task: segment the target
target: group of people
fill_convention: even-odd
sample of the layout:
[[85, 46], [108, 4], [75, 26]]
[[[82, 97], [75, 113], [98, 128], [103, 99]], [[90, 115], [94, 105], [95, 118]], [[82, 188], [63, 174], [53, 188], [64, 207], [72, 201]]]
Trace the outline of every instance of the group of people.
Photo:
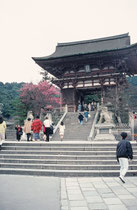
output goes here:
[[78, 118], [79, 121], [82, 126], [83, 123], [84, 117], [86, 122], [87, 122], [89, 117], [90, 117], [90, 113], [86, 110], [84, 111], [84, 115], [81, 113], [79, 113]]
[[[90, 112], [95, 110], [96, 108], [96, 103], [92, 102], [93, 103], [83, 104], [79, 103], [78, 106], [78, 113], [79, 111], [78, 119], [81, 125], [83, 124], [83, 123], [84, 118], [87, 123], [89, 117], [91, 116], [90, 113]], [[83, 113], [84, 114], [81, 113], [82, 111]]]
[[[31, 118], [28, 118], [25, 123], [24, 128], [23, 128], [19, 125], [18, 125], [15, 127], [16, 131], [16, 136], [18, 141], [20, 141], [23, 131], [26, 133], [27, 137], [27, 141], [32, 141], [32, 137], [34, 140], [40, 140], [40, 130], [41, 132], [43, 127], [43, 131], [44, 135], [43, 139], [48, 142], [49, 140], [49, 135], [54, 132], [53, 131], [53, 129], [51, 133], [51, 125], [52, 125], [47, 116], [42, 124], [41, 119], [40, 121], [39, 116], [37, 116], [36, 119], [35, 118], [32, 122]], [[128, 161], [133, 159], [133, 153], [132, 146], [130, 142], [131, 141], [126, 140], [127, 136], [127, 133], [123, 132], [122, 131], [121, 136], [122, 140], [117, 144], [116, 153], [116, 158], [120, 165], [120, 175], [119, 177], [122, 182], [125, 183], [125, 182], [124, 178], [128, 170], [129, 163], [130, 162]], [[0, 115], [0, 140], [4, 140], [5, 139], [6, 129], [6, 123]], [[65, 126], [63, 122], [62, 121], [59, 127], [59, 133], [61, 141], [63, 140], [64, 134]], [[79, 112], [79, 119], [81, 124], [82, 124], [84, 116], [80, 113]], [[33, 138], [32, 136], [32, 131], [33, 132]], [[83, 116], [83, 117], [80, 117], [81, 116]]]
[[86, 110], [90, 111], [94, 111], [96, 109], [97, 105], [97, 103], [96, 102], [92, 102], [87, 104], [85, 103], [86, 104], [82, 103], [84, 104], [79, 103], [78, 106], [78, 111], [80, 112]]
[[51, 123], [47, 116], [42, 124], [42, 122], [39, 118], [39, 116], [35, 116], [37, 117], [32, 121], [31, 117], [26, 120], [23, 128], [19, 125], [18, 125], [15, 127], [16, 131], [16, 137], [18, 141], [20, 141], [22, 134], [23, 136], [23, 131], [24, 131], [27, 137], [27, 141], [31, 141], [36, 140], [34, 141], [40, 140], [40, 132], [43, 131], [44, 135], [44, 140], [48, 142], [49, 140], [49, 136], [51, 132]]
[[[21, 139], [22, 134], [23, 136], [23, 131], [24, 131], [27, 137], [27, 141], [39, 141], [40, 139], [40, 132], [43, 131], [43, 140], [49, 142], [49, 138], [53, 133], [53, 127], [52, 123], [48, 117], [46, 117], [42, 124], [42, 122], [39, 118], [39, 116], [35, 116], [37, 117], [32, 121], [31, 117], [26, 120], [23, 129], [20, 125], [16, 125], [15, 130], [16, 128], [16, 137], [19, 142]], [[59, 133], [61, 141], [63, 140], [64, 134], [65, 126], [63, 122], [62, 121], [59, 127]]]

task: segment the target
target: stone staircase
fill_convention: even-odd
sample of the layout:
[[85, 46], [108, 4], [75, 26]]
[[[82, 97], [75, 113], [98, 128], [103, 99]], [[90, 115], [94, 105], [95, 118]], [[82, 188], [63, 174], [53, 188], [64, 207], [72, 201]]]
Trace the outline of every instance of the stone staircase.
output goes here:
[[[70, 112], [68, 112], [64, 120], [63, 121], [66, 127], [64, 137], [64, 141], [79, 141], [88, 140], [89, 135], [92, 127], [93, 119], [94, 121], [95, 112], [91, 112], [91, 116], [88, 120], [88, 122], [83, 121], [83, 125], [80, 125], [79, 121], [78, 120], [78, 113]], [[52, 138], [53, 141], [59, 141], [60, 139], [58, 132], [58, 130]]]
[[[9, 142], [4, 142], [1, 148], [0, 155], [0, 174], [13, 174], [28, 175], [51, 176], [59, 176], [63, 177], [70, 176], [68, 177], [74, 176], [78, 177], [89, 176], [91, 177], [96, 176], [119, 176], [119, 165], [116, 160], [115, 154], [116, 146], [117, 142], [91, 142], [85, 141], [73, 142], [75, 141], [67, 142], [69, 141], [63, 142]], [[132, 143], [134, 154], [134, 160], [130, 163], [129, 170], [127, 175], [133, 176], [137, 176], [137, 146], [135, 142]]]

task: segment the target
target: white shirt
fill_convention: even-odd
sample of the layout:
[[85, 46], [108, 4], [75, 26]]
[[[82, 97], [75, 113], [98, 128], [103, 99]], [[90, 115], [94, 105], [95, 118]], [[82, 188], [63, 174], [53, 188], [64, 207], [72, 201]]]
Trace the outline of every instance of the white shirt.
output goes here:
[[45, 127], [50, 127], [51, 125], [51, 123], [49, 119], [46, 119], [43, 123]]
[[60, 125], [59, 128], [59, 133], [60, 133], [64, 134], [65, 126], [66, 125]]

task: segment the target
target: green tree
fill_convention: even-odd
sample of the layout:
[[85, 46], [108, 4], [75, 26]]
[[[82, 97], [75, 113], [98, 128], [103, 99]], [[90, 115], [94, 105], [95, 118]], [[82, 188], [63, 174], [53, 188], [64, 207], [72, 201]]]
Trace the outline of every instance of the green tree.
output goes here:
[[0, 82], [0, 101], [3, 105], [3, 110], [2, 108], [3, 115], [4, 117], [9, 118], [15, 116], [15, 111], [16, 111], [14, 107], [13, 102], [15, 99], [19, 97], [19, 90], [22, 86], [25, 83], [8, 83], [2, 84], [4, 83]]
[[24, 120], [26, 119], [26, 114], [28, 110], [27, 109], [25, 105], [26, 104], [23, 104], [20, 98], [16, 98], [16, 99], [12, 101], [12, 104], [14, 108], [14, 113], [15, 119], [17, 122], [18, 123], [22, 125], [24, 124]]

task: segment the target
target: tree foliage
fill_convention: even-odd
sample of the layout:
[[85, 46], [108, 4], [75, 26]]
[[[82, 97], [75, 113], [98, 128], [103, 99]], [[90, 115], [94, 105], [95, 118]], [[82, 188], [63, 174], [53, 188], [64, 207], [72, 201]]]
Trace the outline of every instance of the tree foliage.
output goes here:
[[26, 107], [27, 110], [29, 110], [33, 111], [34, 115], [38, 115], [42, 112], [40, 111], [43, 110], [45, 111], [49, 108], [53, 108], [57, 106], [59, 106], [60, 102], [60, 94], [59, 89], [55, 88], [56, 87], [46, 81], [43, 81], [36, 85], [31, 83], [24, 84], [22, 88], [20, 90], [20, 97], [22, 102]]
[[24, 123], [24, 119], [26, 119], [27, 111], [26, 107], [22, 102], [20, 99], [21, 98], [16, 98], [13, 102], [12, 101], [15, 112], [14, 110], [14, 116], [17, 124], [18, 123], [21, 125], [25, 124]]
[[114, 88], [108, 88], [106, 91], [105, 95], [105, 99], [104, 101], [105, 103], [114, 114], [113, 118], [116, 124], [117, 123], [127, 123], [128, 125], [129, 120], [128, 107], [129, 109], [128, 104], [127, 97], [125, 95], [125, 91], [124, 93], [125, 88], [121, 86], [119, 86], [117, 92], [114, 86]]
[[125, 92], [125, 97], [126, 97], [128, 102], [129, 108], [131, 111], [137, 111], [137, 76], [133, 77], [129, 77], [128, 80], [128, 84], [129, 84], [127, 89], [125, 89], [124, 94]]
[[137, 103], [137, 77], [135, 76], [133, 77], [128, 77], [127, 79], [127, 83], [124, 83], [118, 87], [117, 91], [116, 92], [116, 88], [108, 88], [106, 91], [105, 99], [105, 103], [110, 102], [111, 105], [112, 103], [113, 110], [115, 117], [121, 119], [121, 122], [124, 123], [128, 123], [129, 117], [129, 111], [137, 111], [137, 107], [136, 109]]
[[16, 110], [14, 106], [14, 101], [19, 98], [19, 90], [22, 86], [25, 83], [5, 83], [5, 84], [1, 82], [0, 83], [0, 103], [4, 104], [3, 105], [2, 113], [4, 117], [8, 118], [12, 117], [16, 115]]

